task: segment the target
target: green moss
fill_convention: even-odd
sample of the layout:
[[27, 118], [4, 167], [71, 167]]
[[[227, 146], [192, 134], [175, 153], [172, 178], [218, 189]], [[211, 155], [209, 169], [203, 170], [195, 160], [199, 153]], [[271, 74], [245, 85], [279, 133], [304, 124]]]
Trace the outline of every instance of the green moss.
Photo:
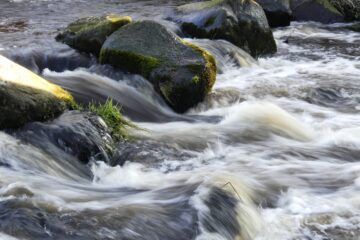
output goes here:
[[148, 56], [143, 55], [128, 51], [115, 50], [109, 49], [102, 49], [100, 53], [100, 63], [110, 63], [116, 67], [129, 71], [129, 72], [143, 75], [145, 77], [149, 77], [150, 73], [160, 64], [160, 60], [154, 57]]
[[131, 17], [127, 16], [120, 16], [112, 14], [111, 14], [101, 17], [90, 17], [82, 18], [70, 24], [69, 25], [66, 29], [66, 31], [74, 33], [77, 33], [83, 31], [88, 31], [92, 29], [98, 28], [102, 28], [106, 25], [112, 25], [118, 27], [125, 25], [131, 22], [132, 21]]
[[112, 137], [116, 140], [126, 139], [129, 138], [129, 135], [126, 128], [129, 127], [136, 127], [135, 125], [128, 121], [123, 117], [121, 113], [121, 109], [118, 105], [113, 103], [112, 99], [108, 99], [105, 103], [102, 104], [90, 103], [87, 108], [90, 111], [97, 114], [98, 115], [102, 118], [110, 129]]
[[0, 129], [9, 128], [17, 128], [29, 122], [50, 120], [59, 115], [68, 108], [68, 99], [60, 99], [52, 93], [22, 85], [11, 83], [0, 84], [0, 94], [1, 98], [0, 103]]
[[213, 7], [223, 3], [226, 0], [214, 0], [210, 1], [200, 2], [187, 4], [177, 8], [179, 9], [177, 10], [182, 11], [187, 11], [198, 10], [202, 10], [204, 9]]
[[132, 22], [132, 18], [129, 16], [121, 16], [113, 14], [110, 14], [106, 16], [106, 19], [111, 22], [114, 23], [120, 24], [124, 24], [124, 25]]
[[192, 78], [192, 82], [195, 84], [198, 84], [200, 81], [200, 79], [198, 75], [196, 75]]
[[[205, 94], [209, 93], [211, 90], [216, 80], [216, 78], [217, 68], [215, 59], [209, 52], [198, 46], [185, 40], [181, 39], [182, 42], [192, 48], [196, 51], [202, 55], [205, 61], [206, 62], [205, 67], [199, 76], [199, 82], [205, 85], [204, 88]], [[193, 67], [197, 68], [199, 66], [189, 66], [190, 68]]]
[[343, 15], [328, 1], [330, 0], [316, 0], [327, 9], [332, 12], [339, 15]]
[[100, 51], [101, 47], [108, 36], [123, 26], [130, 23], [132, 20], [129, 16], [108, 15], [101, 17], [89, 17], [80, 19], [72, 23], [61, 33], [56, 36], [56, 40], [65, 43], [71, 47], [78, 50], [89, 53], [92, 53], [98, 56]]

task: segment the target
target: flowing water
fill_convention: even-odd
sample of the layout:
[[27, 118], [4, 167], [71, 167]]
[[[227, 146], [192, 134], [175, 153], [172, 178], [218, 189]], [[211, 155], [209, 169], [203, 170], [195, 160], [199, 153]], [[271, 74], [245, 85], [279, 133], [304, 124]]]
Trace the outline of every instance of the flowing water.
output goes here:
[[44, 135], [40, 138], [36, 131], [26, 128], [13, 132], [0, 132], [0, 239], [126, 239], [197, 240], [226, 239], [303, 240], [311, 239], [360, 240], [360, 34], [341, 29], [342, 25], [327, 26], [313, 23], [293, 23], [290, 27], [274, 30], [279, 50], [275, 56], [255, 60], [236, 47], [223, 41], [198, 40], [194, 41], [210, 51], [217, 57], [219, 72], [214, 90], [205, 101], [184, 115], [177, 114], [168, 108], [146, 80], [139, 76], [126, 74], [96, 63], [95, 59], [78, 53], [53, 40], [56, 32], [78, 17], [112, 12], [130, 15], [136, 19], [157, 19], [178, 33], [176, 25], [164, 20], [181, 1], [81, 0], [0, 0], [0, 53], [5, 55], [71, 91], [77, 100], [84, 103], [93, 99], [102, 101], [110, 97], [122, 105], [126, 116], [133, 120], [141, 129], [131, 129], [137, 143], [120, 143], [119, 150], [125, 163], [121, 166], [110, 166], [97, 160], [95, 155], [89, 165], [81, 164], [71, 155], [61, 150]]

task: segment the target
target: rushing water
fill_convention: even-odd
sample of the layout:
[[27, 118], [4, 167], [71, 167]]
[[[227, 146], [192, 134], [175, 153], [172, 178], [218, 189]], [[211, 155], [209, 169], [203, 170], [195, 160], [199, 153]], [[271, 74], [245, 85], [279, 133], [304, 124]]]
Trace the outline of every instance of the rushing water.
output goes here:
[[163, 20], [180, 1], [172, 1], [89, 0], [0, 0], [0, 52], [70, 90], [78, 101], [101, 100], [111, 97], [123, 106], [125, 114], [143, 130], [130, 130], [138, 140], [136, 144], [120, 144], [119, 151], [124, 154], [125, 165], [111, 167], [102, 162], [93, 161], [90, 165], [82, 165], [72, 156], [57, 148], [46, 137], [28, 128], [14, 132], [0, 132], [0, 239], [135, 239], [188, 240], [235, 239], [294, 240], [311, 239], [360, 240], [360, 34], [341, 29], [341, 25], [326, 26], [313, 23], [293, 23], [290, 27], [274, 30], [279, 50], [275, 56], [256, 61], [239, 49], [226, 42], [203, 40], [195, 41], [216, 55], [220, 72], [213, 92], [205, 101], [184, 115], [177, 114], [167, 107], [142, 77], [119, 72], [108, 66], [99, 66], [93, 58], [79, 54], [53, 40], [57, 30], [79, 17], [112, 12], [131, 15], [136, 19], [144, 18], [157, 19], [176, 31], [176, 26]]

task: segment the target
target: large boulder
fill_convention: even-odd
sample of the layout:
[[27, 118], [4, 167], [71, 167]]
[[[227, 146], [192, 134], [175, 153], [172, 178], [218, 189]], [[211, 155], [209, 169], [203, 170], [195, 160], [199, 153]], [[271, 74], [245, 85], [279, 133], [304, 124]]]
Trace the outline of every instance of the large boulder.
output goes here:
[[280, 27], [289, 26], [292, 19], [292, 12], [290, 6], [290, 0], [256, 0], [257, 4], [258, 2], [264, 10], [268, 20], [270, 27]]
[[201, 48], [185, 41], [180, 38], [160, 24], [152, 21], [143, 21], [126, 25], [111, 35], [105, 42], [101, 50], [100, 57], [100, 63], [107, 63], [131, 73], [140, 74], [149, 80], [153, 85], [155, 89], [176, 112], [184, 112], [198, 103], [203, 100], [206, 94], [210, 92], [216, 78], [216, 64], [213, 56]]
[[105, 41], [107, 37], [120, 28], [125, 25], [132, 21], [131, 17], [127, 16], [121, 16], [110, 14], [112, 15], [101, 16], [103, 17], [90, 17], [82, 18], [72, 23], [62, 32], [56, 36], [56, 40], [64, 43], [77, 50], [88, 53], [91, 53], [95, 55], [99, 55], [101, 47]]
[[252, 0], [214, 0], [210, 1], [194, 3], [181, 6], [177, 8], [177, 16], [171, 18], [180, 24], [183, 32], [189, 36], [198, 38], [219, 39], [226, 40], [243, 49], [249, 53], [254, 57], [262, 56], [275, 53], [277, 49], [276, 44], [265, 14], [261, 6]]
[[66, 109], [75, 107], [75, 104], [71, 95], [66, 91], [60, 87], [49, 82], [23, 67], [0, 55], [0, 129], [9, 128], [16, 128], [30, 121], [43, 121], [51, 118], [61, 113]]
[[343, 14], [336, 9], [331, 3], [330, 0], [292, 0], [291, 6], [293, 13], [293, 19], [297, 21], [314, 21], [327, 24], [331, 23], [342, 22], [346, 20]]

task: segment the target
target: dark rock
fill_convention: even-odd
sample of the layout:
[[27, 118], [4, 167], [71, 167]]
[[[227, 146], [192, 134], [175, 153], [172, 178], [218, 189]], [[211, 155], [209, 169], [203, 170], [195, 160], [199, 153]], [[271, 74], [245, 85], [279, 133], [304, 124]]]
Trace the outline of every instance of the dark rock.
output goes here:
[[237, 218], [236, 207], [238, 203], [238, 199], [237, 199], [231, 194], [218, 187], [213, 187], [209, 195], [208, 199], [206, 199], [205, 203], [209, 209], [208, 214], [204, 216], [203, 220], [203, 224], [208, 231], [214, 233], [221, 233], [222, 236], [226, 235], [226, 239], [235, 239], [239, 235], [241, 231], [241, 227]]
[[322, 23], [326, 24], [338, 22], [344, 22], [345, 18], [342, 13], [339, 12], [330, 2], [330, 0], [292, 0], [291, 5], [294, 20], [299, 21], [313, 21]]
[[125, 25], [131, 22], [131, 18], [127, 16], [108, 15], [101, 17], [92, 17], [82, 18], [72, 23], [61, 33], [56, 36], [56, 40], [64, 43], [75, 49], [80, 51], [94, 54], [99, 55], [101, 47], [105, 41], [107, 37], [120, 28]]
[[60, 87], [45, 80], [28, 70], [0, 55], [0, 129], [9, 128], [17, 128], [28, 122], [35, 121], [44, 121], [52, 118], [62, 113], [65, 109], [74, 107], [75, 104], [71, 95]]
[[357, 32], [360, 32], [360, 23], [356, 23], [358, 24], [355, 24], [345, 27], [346, 29]]
[[270, 27], [280, 27], [289, 26], [292, 18], [292, 12], [290, 6], [290, 0], [256, 0], [256, 2], [260, 4], [264, 10], [269, 23]]
[[250, 53], [253, 57], [257, 57], [275, 53], [277, 49], [276, 44], [265, 14], [261, 6], [255, 2], [250, 0], [243, 1], [239, 0], [213, 0], [211, 1], [195, 3], [180, 6], [177, 10], [179, 15], [172, 19], [180, 24], [183, 31], [190, 36], [198, 38], [221, 39], [226, 40], [232, 43]]
[[329, 0], [337, 10], [343, 14], [345, 16], [346, 20], [351, 21], [356, 20], [360, 20], [360, 1], [358, 0]]
[[143, 21], [126, 25], [111, 35], [106, 41], [101, 49], [100, 58], [100, 63], [107, 63], [126, 71], [144, 76], [153, 84], [155, 89], [176, 112], [184, 112], [191, 107], [202, 101], [206, 94], [210, 92], [216, 78], [216, 64], [214, 58], [206, 51], [195, 45], [185, 41], [180, 38], [160, 24], [152, 21]]
[[53, 145], [65, 152], [75, 157], [83, 163], [88, 163], [91, 159], [109, 162], [112, 156], [114, 147], [114, 142], [111, 137], [108, 128], [102, 119], [98, 116], [92, 113], [75, 111], [70, 111], [63, 114], [58, 118], [50, 122], [46, 123], [35, 122], [27, 124], [20, 131], [16, 133], [17, 137], [40, 148], [50, 150], [54, 147], [49, 145], [49, 144]]

